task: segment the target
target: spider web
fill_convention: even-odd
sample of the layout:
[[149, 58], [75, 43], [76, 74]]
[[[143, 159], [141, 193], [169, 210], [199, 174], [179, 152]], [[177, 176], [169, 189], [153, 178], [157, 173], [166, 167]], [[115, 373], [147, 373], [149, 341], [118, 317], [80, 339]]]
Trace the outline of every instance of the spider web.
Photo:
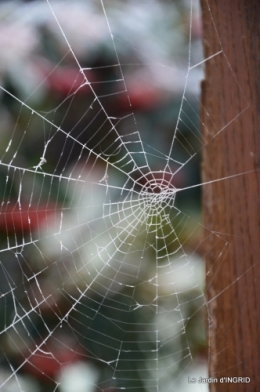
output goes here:
[[[198, 8], [195, 2], [184, 3], [178, 8], [176, 3], [145, 2], [141, 4], [103, 1], [66, 3], [48, 0], [31, 4], [6, 3], [0, 12], [4, 21], [2, 34], [9, 37], [3, 57], [7, 77], [1, 81], [3, 130], [1, 153], [1, 265], [1, 390], [6, 391], [72, 391], [113, 391], [120, 390], [157, 391], [190, 390], [186, 376], [194, 373], [198, 378], [206, 375], [204, 312], [209, 317], [206, 300], [204, 296], [203, 231], [218, 237], [225, 250], [229, 242], [201, 225], [197, 207], [199, 190], [202, 184], [198, 172], [200, 153], [208, 144], [199, 133], [198, 95], [203, 63], [223, 54], [221, 48], [208, 59], [202, 61], [198, 41], [193, 38]], [[155, 25], [171, 19], [174, 25], [169, 28], [169, 41], [179, 43], [170, 55], [162, 45], [163, 40], [156, 36], [150, 41], [143, 40]], [[13, 58], [7, 51], [17, 30], [22, 36], [22, 47], [18, 47]], [[48, 49], [49, 57], [44, 59], [34, 32], [40, 33], [42, 47]], [[159, 106], [164, 121], [159, 122], [155, 115]], [[34, 62], [27, 64], [26, 51], [34, 56]], [[186, 37], [176, 32], [178, 23], [186, 32]], [[156, 10], [157, 16], [152, 20], [148, 7]], [[183, 11], [187, 17], [185, 23], [179, 23]], [[217, 132], [225, 132], [227, 124]], [[146, 121], [141, 113], [147, 111]], [[162, 112], [171, 104], [171, 110]]]

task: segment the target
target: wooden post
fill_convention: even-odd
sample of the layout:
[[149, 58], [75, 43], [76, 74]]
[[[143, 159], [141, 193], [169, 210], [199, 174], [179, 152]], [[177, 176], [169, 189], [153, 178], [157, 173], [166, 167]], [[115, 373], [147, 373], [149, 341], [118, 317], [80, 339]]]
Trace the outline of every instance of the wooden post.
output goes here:
[[[205, 230], [207, 280], [206, 289], [208, 308], [209, 376], [217, 378], [218, 382], [210, 384], [210, 392], [225, 391], [260, 391], [260, 199], [260, 4], [258, 0], [201, 0], [203, 28], [203, 43], [205, 59], [221, 51], [223, 51], [205, 63], [205, 79], [202, 83], [201, 113], [202, 135], [206, 144], [203, 150], [203, 165], [202, 170], [203, 182], [213, 181], [217, 179], [228, 178], [203, 186], [203, 211]], [[221, 377], [250, 377], [250, 383], [220, 383]]]

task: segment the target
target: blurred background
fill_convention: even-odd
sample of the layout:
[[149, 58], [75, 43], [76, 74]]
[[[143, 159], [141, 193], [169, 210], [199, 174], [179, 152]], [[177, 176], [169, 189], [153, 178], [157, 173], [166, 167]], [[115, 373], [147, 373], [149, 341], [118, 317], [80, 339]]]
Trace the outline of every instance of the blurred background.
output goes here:
[[[125, 389], [147, 392], [164, 391], [206, 389], [188, 384], [188, 376], [206, 377], [206, 344], [204, 322], [204, 267], [202, 257], [202, 231], [200, 223], [200, 187], [177, 193], [174, 207], [166, 217], [164, 210], [141, 197], [144, 191], [159, 193], [161, 188], [185, 188], [200, 182], [199, 92], [203, 71], [197, 64], [202, 60], [201, 31], [199, 4], [188, 0], [104, 0], [104, 7], [98, 0], [54, 1], [0, 1], [0, 156], [1, 243], [0, 284], [0, 385], [3, 392], [30, 391], [89, 392]], [[168, 199], [164, 202], [167, 208], [174, 206]]]

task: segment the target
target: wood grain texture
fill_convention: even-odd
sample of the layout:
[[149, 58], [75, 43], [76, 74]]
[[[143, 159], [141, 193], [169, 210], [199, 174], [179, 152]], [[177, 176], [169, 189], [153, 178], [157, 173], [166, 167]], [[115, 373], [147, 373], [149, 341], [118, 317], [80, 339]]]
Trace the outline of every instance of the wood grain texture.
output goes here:
[[205, 79], [202, 83], [201, 110], [202, 135], [206, 142], [203, 152], [202, 174], [204, 182], [229, 177], [227, 179], [203, 186], [203, 211], [205, 230], [207, 280], [206, 284], [208, 307], [209, 373], [209, 377], [250, 377], [250, 384], [211, 384], [210, 391], [226, 391], [260, 391], [260, 210], [259, 206], [260, 192], [260, 4], [258, 0], [201, 0], [203, 27], [203, 42], [205, 59], [222, 50], [220, 54], [205, 63]]

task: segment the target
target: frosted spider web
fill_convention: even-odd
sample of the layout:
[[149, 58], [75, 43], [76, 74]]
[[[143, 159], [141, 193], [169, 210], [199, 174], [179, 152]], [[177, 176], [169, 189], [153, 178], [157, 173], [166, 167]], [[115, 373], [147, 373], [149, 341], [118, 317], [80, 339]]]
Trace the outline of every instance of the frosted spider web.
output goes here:
[[[2, 34], [15, 34], [21, 27], [22, 44], [19, 55], [2, 54], [8, 77], [1, 83], [2, 101], [8, 103], [11, 112], [2, 111], [2, 128], [9, 131], [3, 133], [1, 145], [1, 244], [1, 358], [0, 389], [4, 391], [118, 391], [152, 391], [197, 390], [187, 384], [187, 375], [206, 376], [204, 313], [210, 318], [204, 293], [203, 230], [217, 236], [202, 225], [198, 213], [193, 213], [191, 208], [201, 183], [194, 168], [207, 144], [199, 134], [198, 95], [203, 62], [222, 54], [221, 48], [208, 59], [203, 61], [192, 37], [197, 9], [196, 2], [182, 3], [186, 11], [187, 45], [168, 56], [158, 42], [158, 37], [147, 46], [138, 36], [149, 21], [149, 7], [156, 9], [158, 20], [176, 15], [180, 18], [180, 11], [174, 3], [166, 3], [162, 12], [158, 1], [122, 5], [118, 2], [77, 2], [73, 4], [45, 0], [34, 4], [8, 3], [1, 10], [1, 16], [5, 21]], [[162, 121], [162, 129], [158, 128], [153, 112], [160, 103], [158, 95], [163, 94], [167, 102], [173, 90], [180, 99], [171, 106], [178, 114], [169, 129]], [[42, 33], [43, 45], [48, 46], [51, 59], [44, 59], [42, 53], [37, 53], [37, 39], [23, 27], [30, 23]], [[24, 70], [26, 42], [37, 59]], [[93, 65], [83, 56], [86, 51], [90, 58], [101, 41], [102, 45]], [[141, 104], [151, 118], [146, 125], [139, 114]], [[175, 28], [170, 37], [171, 45], [175, 38], [181, 48], [183, 37], [175, 34]], [[59, 101], [46, 93], [51, 84]], [[225, 250], [228, 241], [217, 235]], [[179, 64], [171, 59], [174, 54], [182, 58]], [[143, 80], [147, 82], [145, 95], [142, 89]], [[148, 101], [154, 104], [152, 110], [145, 106]], [[130, 27], [130, 16], [137, 23]], [[12, 44], [11, 40], [6, 43], [6, 50]], [[206, 386], [197, 386], [202, 392]], [[10, 120], [14, 112], [15, 122]], [[12, 85], [10, 73], [15, 81]]]

